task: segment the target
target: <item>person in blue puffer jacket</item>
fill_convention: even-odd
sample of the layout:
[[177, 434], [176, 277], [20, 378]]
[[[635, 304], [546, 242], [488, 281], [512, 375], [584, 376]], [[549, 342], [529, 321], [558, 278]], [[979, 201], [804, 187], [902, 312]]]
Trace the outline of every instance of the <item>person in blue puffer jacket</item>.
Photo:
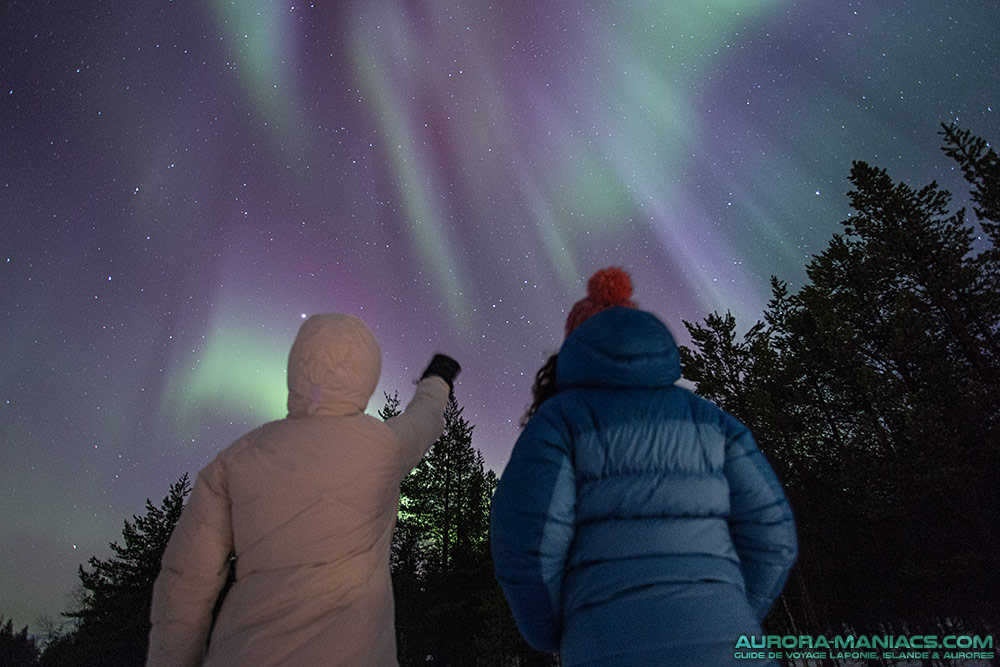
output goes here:
[[538, 372], [533, 409], [503, 473], [492, 501], [491, 540], [495, 571], [522, 635], [536, 650], [560, 653], [563, 667], [773, 665], [735, 657], [739, 635], [761, 635], [760, 624], [786, 580], [797, 551], [793, 516], [778, 480], [745, 425], [710, 402], [675, 384], [681, 375], [677, 345], [667, 327], [653, 314], [635, 308], [629, 276], [619, 268], [601, 270], [588, 280], [588, 296], [573, 307], [566, 324], [566, 338], [552, 365]]

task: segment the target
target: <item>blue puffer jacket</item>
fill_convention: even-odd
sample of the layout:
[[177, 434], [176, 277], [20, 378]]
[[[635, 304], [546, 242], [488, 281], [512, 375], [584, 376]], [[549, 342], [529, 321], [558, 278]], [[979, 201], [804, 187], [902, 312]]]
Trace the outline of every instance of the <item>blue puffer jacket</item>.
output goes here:
[[745, 426], [719, 408], [674, 384], [680, 377], [678, 349], [667, 327], [649, 312], [613, 307], [589, 318], [567, 338], [558, 356], [557, 394], [542, 405], [523, 430], [493, 498], [491, 536], [496, 572], [522, 634], [538, 650], [561, 653], [563, 666], [631, 666], [761, 664], [733, 657], [739, 635], [761, 634], [759, 623], [782, 588], [797, 552], [793, 517], [776, 477]]

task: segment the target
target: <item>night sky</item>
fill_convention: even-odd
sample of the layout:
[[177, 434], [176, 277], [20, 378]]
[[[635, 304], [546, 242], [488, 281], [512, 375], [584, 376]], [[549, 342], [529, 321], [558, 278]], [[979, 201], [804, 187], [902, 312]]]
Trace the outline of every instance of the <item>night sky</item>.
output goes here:
[[953, 121], [990, 140], [1000, 138], [1000, 10], [995, 0], [879, 2], [702, 0], [509, 1], [403, 0], [280, 2], [214, 0], [63, 2], [5, 0], [0, 20], [0, 613], [20, 627], [71, 608], [78, 566], [121, 538], [122, 522], [160, 499], [184, 472], [194, 473], [243, 432], [284, 414], [284, 366], [295, 331], [308, 314], [333, 310], [360, 315], [372, 327], [383, 349], [383, 377], [369, 411], [382, 407], [382, 390], [408, 397], [432, 352], [447, 352], [464, 365], [455, 391], [488, 465], [500, 473], [511, 450], [536, 368], [560, 345], [566, 313], [595, 269], [620, 264], [632, 273], [639, 305], [660, 315], [683, 341], [682, 321], [730, 309], [745, 327], [761, 316], [772, 273], [801, 286], [807, 259], [824, 248], [846, 214], [851, 160], [866, 160], [919, 187], [936, 178], [958, 194], [966, 190], [939, 147], [938, 124]]

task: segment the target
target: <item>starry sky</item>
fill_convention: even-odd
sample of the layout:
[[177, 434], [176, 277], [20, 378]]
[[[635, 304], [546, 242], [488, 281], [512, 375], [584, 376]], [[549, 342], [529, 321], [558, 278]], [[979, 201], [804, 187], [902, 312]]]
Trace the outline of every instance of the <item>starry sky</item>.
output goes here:
[[286, 352], [304, 316], [326, 310], [353, 313], [368, 321], [383, 349], [383, 379], [369, 410], [381, 408], [383, 390], [406, 398], [433, 352], [444, 351], [464, 364], [456, 392], [488, 465], [500, 472], [513, 444], [535, 369], [560, 345], [565, 315], [594, 269], [621, 264], [632, 273], [639, 305], [659, 314], [684, 341], [682, 322], [729, 309], [747, 326], [762, 314], [772, 273], [800, 286], [809, 256], [821, 251], [846, 215], [850, 161], [866, 160], [919, 187], [935, 178], [958, 194], [966, 190], [939, 149], [938, 124], [953, 121], [993, 141], [1000, 135], [1000, 10], [994, 0], [870, 2], [794, 0], [522, 0], [106, 1], [91, 3], [3, 0], [0, 16], [0, 593], [0, 613], [20, 627], [71, 608], [77, 566], [121, 538], [122, 524], [186, 472], [195, 473], [226, 445], [261, 422], [284, 416]]

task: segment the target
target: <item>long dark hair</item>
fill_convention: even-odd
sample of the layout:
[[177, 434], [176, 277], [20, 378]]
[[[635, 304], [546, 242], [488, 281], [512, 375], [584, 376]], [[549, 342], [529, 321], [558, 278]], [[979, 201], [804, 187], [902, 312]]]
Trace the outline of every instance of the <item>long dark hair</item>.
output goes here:
[[553, 354], [546, 361], [541, 368], [537, 371], [532, 389], [532, 395], [533, 401], [521, 420], [520, 425], [522, 427], [526, 425], [528, 421], [544, 401], [551, 397], [557, 392], [556, 385], [556, 378], [558, 354]]

